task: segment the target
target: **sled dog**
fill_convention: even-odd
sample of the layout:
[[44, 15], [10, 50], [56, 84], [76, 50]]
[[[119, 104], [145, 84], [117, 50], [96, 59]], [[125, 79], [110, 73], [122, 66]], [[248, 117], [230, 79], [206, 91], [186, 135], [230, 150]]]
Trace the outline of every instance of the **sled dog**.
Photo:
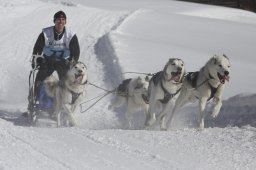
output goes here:
[[148, 98], [147, 96], [148, 92], [149, 78], [148, 76], [144, 77], [139, 77], [123, 80], [123, 82], [118, 86], [113, 103], [109, 106], [109, 109], [116, 108], [121, 106], [125, 104], [127, 104], [127, 109], [125, 113], [126, 119], [128, 120], [129, 126], [130, 128], [132, 124], [132, 117], [135, 112], [141, 109], [143, 109], [145, 113], [146, 114], [148, 110]]
[[81, 62], [77, 62], [70, 67], [63, 82], [58, 82], [56, 78], [53, 77], [55, 76], [49, 76], [44, 82], [46, 85], [46, 91], [47, 95], [54, 98], [53, 109], [53, 116], [56, 116], [57, 120], [57, 125], [59, 128], [60, 124], [60, 116], [62, 112], [67, 118], [67, 122], [69, 126], [74, 126], [76, 125], [76, 121], [73, 115], [73, 113], [85, 95], [86, 91], [86, 87], [88, 75], [87, 72], [87, 68], [85, 64]]
[[[167, 130], [170, 121], [172, 117], [171, 113], [177, 99], [180, 93], [181, 85], [182, 85], [182, 81], [185, 71], [184, 64], [183, 60], [176, 58], [170, 58], [168, 62], [166, 64], [163, 70], [158, 72], [159, 73], [154, 74], [150, 81], [149, 86], [148, 93], [149, 91], [149, 106], [148, 113], [146, 119], [145, 126], [147, 127], [151, 126], [156, 123], [160, 125], [161, 130]], [[156, 112], [160, 112], [157, 115], [156, 117]]]
[[220, 109], [222, 105], [222, 95], [226, 80], [229, 81], [230, 67], [230, 62], [228, 56], [224, 55], [215, 55], [211, 58], [208, 61], [199, 71], [195, 72], [191, 72], [186, 75], [185, 76], [180, 95], [176, 103], [175, 109], [178, 107], [180, 107], [189, 102], [195, 102], [197, 98], [199, 101], [199, 111], [200, 119], [199, 123], [200, 129], [204, 129], [204, 114], [207, 102], [208, 101], [213, 98], [214, 103], [212, 111], [210, 115], [215, 118], [219, 113]]

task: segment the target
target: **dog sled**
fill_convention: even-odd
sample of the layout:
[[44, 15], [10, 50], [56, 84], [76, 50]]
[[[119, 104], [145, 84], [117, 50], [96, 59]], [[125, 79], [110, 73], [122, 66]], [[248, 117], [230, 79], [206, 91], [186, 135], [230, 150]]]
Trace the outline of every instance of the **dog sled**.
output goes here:
[[[30, 72], [29, 77], [29, 86], [28, 103], [27, 112], [23, 113], [28, 119], [30, 125], [35, 126], [46, 126], [48, 127], [57, 126], [57, 122], [53, 112], [53, 101], [54, 99], [46, 94], [45, 87], [44, 83], [42, 81], [39, 87], [39, 97], [37, 100], [34, 94], [35, 83], [35, 79], [38, 72], [39, 67], [34, 67]], [[38, 55], [39, 56], [35, 56], [35, 63], [39, 57], [42, 57]], [[36, 62], [35, 65], [36, 66]]]
[[27, 113], [28, 119], [30, 124], [34, 126], [57, 126], [57, 122], [53, 112], [53, 98], [46, 95], [44, 84], [42, 81], [39, 87], [39, 99], [36, 99], [34, 94], [35, 78], [38, 71], [38, 68], [34, 68], [36, 69], [31, 70], [29, 76], [29, 87], [28, 104]]
[[[50, 122], [49, 124], [55, 123], [58, 127], [63, 125], [68, 126], [75, 126], [76, 122], [75, 118], [73, 114], [79, 104], [85, 96], [86, 91], [87, 79], [87, 68], [85, 64], [81, 61], [77, 61], [72, 63], [66, 74], [65, 80], [59, 82], [54, 76], [50, 76], [41, 83], [39, 87], [39, 94], [36, 100], [34, 93], [35, 89], [35, 78], [38, 72], [39, 67], [35, 68], [30, 71], [29, 80], [28, 110], [27, 113], [29, 120], [32, 125], [36, 125], [42, 122]], [[41, 57], [40, 55], [35, 57]], [[34, 61], [38, 60], [36, 58]]]

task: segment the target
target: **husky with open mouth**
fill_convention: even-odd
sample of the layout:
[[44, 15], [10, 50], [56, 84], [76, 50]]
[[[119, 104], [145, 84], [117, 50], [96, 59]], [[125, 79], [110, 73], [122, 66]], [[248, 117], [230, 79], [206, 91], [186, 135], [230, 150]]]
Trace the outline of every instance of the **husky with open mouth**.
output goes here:
[[224, 55], [215, 55], [209, 59], [205, 65], [197, 72], [191, 72], [186, 75], [181, 89], [181, 93], [176, 103], [175, 109], [182, 106], [187, 103], [192, 102], [199, 100], [199, 109], [200, 121], [199, 123], [200, 129], [204, 129], [204, 114], [207, 102], [212, 98], [214, 102], [213, 109], [210, 115], [215, 118], [219, 113], [220, 109], [222, 105], [222, 96], [226, 80], [229, 81], [230, 69], [230, 61], [227, 56], [223, 54]]
[[[172, 118], [172, 110], [178, 97], [179, 96], [183, 78], [185, 71], [184, 64], [183, 60], [176, 58], [170, 58], [168, 62], [166, 64], [163, 70], [153, 75], [153, 76], [150, 81], [148, 93], [149, 99], [149, 107], [148, 112], [145, 123], [146, 127], [148, 127], [154, 125], [155, 123], [159, 123], [162, 130], [167, 130], [169, 123]], [[159, 110], [161, 111], [157, 114], [156, 115], [156, 111], [160, 111]]]
[[86, 90], [87, 80], [88, 76], [87, 72], [87, 68], [85, 64], [81, 62], [77, 62], [69, 69], [63, 82], [57, 82], [57, 80], [52, 76], [49, 77], [44, 81], [46, 85], [46, 91], [47, 95], [53, 97], [54, 99], [53, 108], [53, 112], [55, 115], [57, 119], [57, 124], [58, 128], [61, 124], [60, 117], [61, 114], [65, 114], [65, 117], [67, 117], [66, 121], [69, 126], [74, 126], [76, 125], [76, 121], [73, 114], [78, 105], [85, 96]]

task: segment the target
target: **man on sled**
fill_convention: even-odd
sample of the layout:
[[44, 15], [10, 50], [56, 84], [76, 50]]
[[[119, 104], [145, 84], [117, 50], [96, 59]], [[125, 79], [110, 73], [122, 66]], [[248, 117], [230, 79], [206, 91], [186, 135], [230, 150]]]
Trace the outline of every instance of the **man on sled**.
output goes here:
[[[30, 87], [29, 102], [28, 111], [27, 115], [34, 116], [30, 114], [35, 110], [42, 109], [48, 109], [51, 105], [49, 99], [45, 98], [44, 93], [45, 93], [42, 89], [43, 84], [42, 82], [55, 71], [57, 72], [60, 82], [61, 83], [70, 67], [71, 64], [78, 61], [80, 53], [80, 49], [78, 39], [75, 33], [70, 30], [69, 28], [65, 27], [66, 23], [66, 15], [63, 11], [59, 11], [55, 13], [53, 19], [54, 25], [43, 29], [39, 35], [36, 42], [33, 50], [32, 67], [34, 71], [38, 70], [36, 77], [33, 83], [33, 87]], [[38, 106], [39, 108], [34, 109]]]

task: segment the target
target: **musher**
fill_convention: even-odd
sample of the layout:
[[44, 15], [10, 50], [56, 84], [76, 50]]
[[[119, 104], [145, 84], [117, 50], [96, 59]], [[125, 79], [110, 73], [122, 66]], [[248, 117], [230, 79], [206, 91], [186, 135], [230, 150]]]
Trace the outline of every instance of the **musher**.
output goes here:
[[[38, 101], [40, 93], [40, 83], [49, 76], [56, 70], [60, 81], [64, 78], [69, 68], [71, 63], [78, 61], [80, 53], [80, 49], [78, 39], [75, 33], [70, 30], [69, 28], [65, 27], [66, 23], [66, 15], [63, 11], [59, 11], [54, 14], [53, 23], [54, 21], [54, 26], [46, 27], [48, 28], [43, 28], [42, 32], [40, 33], [34, 47], [33, 51], [32, 68], [38, 67], [38, 72], [36, 76], [34, 90], [34, 98]], [[42, 58], [36, 58], [37, 55], [42, 55]]]

